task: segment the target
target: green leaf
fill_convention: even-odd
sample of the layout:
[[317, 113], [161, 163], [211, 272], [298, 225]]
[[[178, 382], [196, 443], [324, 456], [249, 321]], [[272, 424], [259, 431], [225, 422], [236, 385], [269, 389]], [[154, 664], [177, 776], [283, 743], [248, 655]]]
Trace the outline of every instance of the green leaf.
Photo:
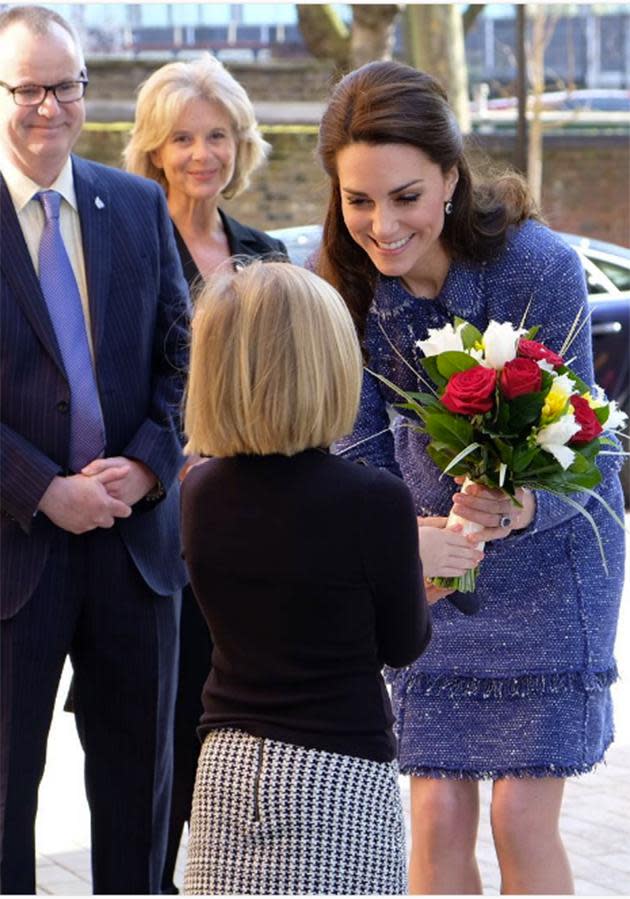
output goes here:
[[448, 351], [438, 355], [436, 358], [438, 371], [444, 377], [448, 379], [454, 374], [467, 370], [478, 365], [479, 362], [466, 353], [458, 351]]
[[541, 325], [536, 325], [529, 329], [523, 337], [528, 340], [533, 340], [538, 333], [540, 329]]
[[[442, 471], [449, 465], [452, 460], [454, 455], [452, 450], [439, 449], [433, 444], [427, 445], [427, 453], [439, 469]], [[465, 464], [460, 463], [449, 472], [450, 476], [466, 475], [469, 474], [469, 469]]]
[[430, 407], [442, 408], [439, 398], [432, 394], [421, 392], [415, 392], [409, 391], [406, 395], [415, 401], [423, 405]]
[[427, 411], [417, 403], [410, 402], [408, 403], [396, 403], [394, 408], [400, 409], [404, 409], [409, 411], [413, 411], [420, 419], [424, 421], [424, 417]]
[[501, 462], [505, 464], [510, 468], [512, 468], [513, 454], [513, 448], [506, 442], [499, 437], [495, 436], [492, 441], [496, 449]]
[[444, 388], [447, 382], [447, 378], [445, 378], [439, 373], [437, 362], [437, 356], [433, 356], [429, 357], [421, 358], [420, 362], [429, 377], [438, 388]]
[[598, 407], [593, 410], [600, 424], [604, 425], [607, 420], [609, 416], [609, 411], [610, 411], [608, 406], [601, 406], [603, 407]]
[[470, 423], [462, 417], [451, 415], [446, 413], [440, 414], [433, 413], [425, 418], [426, 430], [431, 436], [449, 446], [453, 447], [458, 451], [465, 448], [472, 442], [473, 434], [473, 429]]
[[447, 474], [452, 469], [460, 462], [471, 453], [475, 451], [480, 446], [477, 442], [473, 442], [463, 450], [455, 456], [455, 457], [443, 470], [442, 474]]
[[528, 428], [533, 424], [539, 421], [545, 398], [545, 392], [541, 391], [536, 393], [520, 395], [509, 402], [509, 430], [520, 432]]
[[537, 445], [531, 446], [521, 444], [514, 449], [511, 468], [516, 473], [522, 472], [539, 456], [542, 451]]
[[466, 349], [471, 349], [477, 344], [481, 343], [482, 339], [482, 334], [475, 326], [469, 323], [466, 323], [460, 334], [463, 344]]

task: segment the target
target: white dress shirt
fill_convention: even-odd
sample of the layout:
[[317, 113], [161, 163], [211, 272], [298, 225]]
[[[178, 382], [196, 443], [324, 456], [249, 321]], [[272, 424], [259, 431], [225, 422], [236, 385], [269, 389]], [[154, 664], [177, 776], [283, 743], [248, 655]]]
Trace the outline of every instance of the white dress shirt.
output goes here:
[[0, 168], [8, 189], [36, 272], [39, 278], [39, 248], [45, 220], [42, 204], [33, 197], [40, 191], [48, 189], [54, 190], [61, 194], [62, 200], [60, 207], [60, 229], [80, 293], [90, 351], [93, 359], [93, 352], [88, 294], [80, 221], [73, 180], [71, 158], [67, 160], [57, 179], [47, 188], [38, 185], [7, 160], [3, 158], [0, 162]]

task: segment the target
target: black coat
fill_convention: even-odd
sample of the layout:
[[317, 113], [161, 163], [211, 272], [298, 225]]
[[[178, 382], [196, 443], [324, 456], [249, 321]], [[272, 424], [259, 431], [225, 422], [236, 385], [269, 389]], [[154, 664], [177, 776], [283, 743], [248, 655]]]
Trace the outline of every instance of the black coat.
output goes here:
[[[259, 257], [277, 256], [287, 259], [288, 255], [285, 245], [281, 241], [271, 237], [264, 232], [242, 224], [219, 209], [219, 212], [232, 256]], [[187, 246], [177, 228], [173, 224], [176, 242], [185, 276], [191, 289], [201, 286], [203, 280], [198, 268]]]

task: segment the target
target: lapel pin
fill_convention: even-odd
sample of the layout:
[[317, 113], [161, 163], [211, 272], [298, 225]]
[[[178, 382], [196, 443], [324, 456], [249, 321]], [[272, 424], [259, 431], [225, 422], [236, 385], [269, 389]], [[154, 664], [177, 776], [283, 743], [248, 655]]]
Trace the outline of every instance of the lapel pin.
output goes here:
[[100, 210], [106, 207], [104, 203], [99, 196], [96, 196], [95, 200], [95, 204], [96, 208]]

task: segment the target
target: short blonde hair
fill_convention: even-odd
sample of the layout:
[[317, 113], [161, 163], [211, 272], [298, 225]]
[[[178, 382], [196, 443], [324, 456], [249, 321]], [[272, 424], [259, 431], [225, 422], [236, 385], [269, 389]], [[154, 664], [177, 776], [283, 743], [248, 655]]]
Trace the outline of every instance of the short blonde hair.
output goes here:
[[152, 161], [151, 154], [164, 144], [185, 107], [191, 100], [200, 99], [221, 104], [230, 118], [237, 147], [234, 175], [222, 193], [227, 198], [234, 197], [248, 187], [252, 172], [263, 163], [271, 147], [261, 136], [252, 104], [245, 90], [216, 58], [206, 53], [194, 61], [169, 63], [156, 70], [142, 85], [138, 94], [134, 124], [129, 143], [122, 153], [127, 171], [158, 181], [167, 192], [168, 185], [163, 173]]
[[309, 448], [326, 447], [352, 430], [358, 407], [362, 377], [362, 357], [353, 322], [342, 298], [329, 284], [311, 272], [288, 263], [255, 261], [238, 271], [221, 270], [212, 276], [199, 297], [193, 322], [191, 360], [185, 412], [186, 452], [223, 457], [239, 454], [279, 454], [290, 456]]

